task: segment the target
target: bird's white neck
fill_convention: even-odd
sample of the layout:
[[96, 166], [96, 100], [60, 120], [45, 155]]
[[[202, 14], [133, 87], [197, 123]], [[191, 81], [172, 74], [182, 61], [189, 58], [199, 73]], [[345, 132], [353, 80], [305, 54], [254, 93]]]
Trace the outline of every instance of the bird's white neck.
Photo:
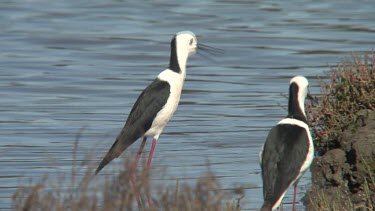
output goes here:
[[181, 72], [178, 73], [168, 68], [160, 73], [158, 76], [159, 79], [163, 81], [167, 81], [170, 85], [173, 85], [173, 87], [177, 86], [179, 90], [182, 89], [186, 75], [186, 68], [181, 68]]
[[177, 73], [182, 77], [180, 78], [184, 81], [186, 77], [186, 65], [184, 66], [180, 66], [180, 73]]
[[299, 106], [304, 116], [306, 117], [305, 106], [305, 97], [306, 95], [302, 93], [298, 93], [298, 100]]

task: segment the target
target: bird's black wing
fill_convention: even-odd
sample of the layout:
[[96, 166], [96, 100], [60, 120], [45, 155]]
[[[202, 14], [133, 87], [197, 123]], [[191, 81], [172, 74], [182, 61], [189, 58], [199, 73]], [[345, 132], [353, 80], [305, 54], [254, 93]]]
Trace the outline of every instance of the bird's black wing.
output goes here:
[[96, 171], [97, 173], [106, 165], [115, 158], [119, 156], [122, 152], [139, 138], [144, 135], [146, 131], [150, 129], [153, 121], [159, 111], [163, 108], [167, 101], [170, 94], [170, 86], [167, 81], [163, 81], [157, 78], [144, 90], [138, 98], [131, 111], [129, 115], [125, 125], [116, 139], [116, 140], [110, 149], [101, 162]]
[[309, 141], [307, 132], [304, 128], [297, 125], [281, 124], [272, 128], [267, 137], [262, 156], [262, 162], [261, 166], [262, 170], [264, 202], [273, 206], [296, 178], [306, 158], [309, 147]]

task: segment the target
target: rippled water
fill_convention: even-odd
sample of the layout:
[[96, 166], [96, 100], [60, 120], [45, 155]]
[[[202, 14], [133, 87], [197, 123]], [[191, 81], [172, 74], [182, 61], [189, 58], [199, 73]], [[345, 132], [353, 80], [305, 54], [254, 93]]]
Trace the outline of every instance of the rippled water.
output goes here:
[[[243, 208], [255, 210], [261, 206], [262, 194], [260, 170], [257, 159], [259, 146], [263, 143], [269, 129], [286, 113], [278, 104], [286, 105], [287, 101], [279, 93], [287, 93], [289, 79], [294, 75], [303, 74], [309, 78], [312, 93], [318, 93], [316, 77], [354, 51], [369, 51], [375, 47], [375, 3], [371, 1], [308, 1], [304, 0], [278, 1], [177, 1], [173, 3], [166, 1], [75, 1], [17, 0], [0, 2], [0, 141], [0, 208], [9, 209], [11, 205], [11, 195], [19, 182], [26, 178], [38, 178], [46, 173], [53, 174], [70, 171], [73, 141], [80, 128], [85, 127], [80, 142], [78, 159], [82, 159], [87, 151], [96, 151], [98, 161], [112, 144], [141, 90], [167, 66], [169, 59], [169, 42], [173, 34], [182, 30], [191, 30], [197, 34], [199, 42], [224, 49], [225, 53], [222, 57], [209, 60], [198, 55], [190, 57], [187, 77], [180, 106], [159, 140], [153, 162], [155, 170], [166, 167], [167, 171], [162, 174], [154, 173], [153, 178], [158, 184], [178, 178], [191, 182], [207, 169], [206, 162], [210, 162], [212, 170], [221, 178], [224, 188], [231, 188], [236, 184], [246, 187], [246, 197], [242, 202]], [[300, 182], [298, 198], [301, 198], [309, 183], [308, 173]], [[284, 200], [284, 208], [289, 209], [293, 190], [289, 190]], [[117, 165], [111, 164], [104, 172], [109, 173]], [[129, 149], [135, 151], [140, 146], [137, 142]], [[131, 156], [129, 152], [122, 156]]]

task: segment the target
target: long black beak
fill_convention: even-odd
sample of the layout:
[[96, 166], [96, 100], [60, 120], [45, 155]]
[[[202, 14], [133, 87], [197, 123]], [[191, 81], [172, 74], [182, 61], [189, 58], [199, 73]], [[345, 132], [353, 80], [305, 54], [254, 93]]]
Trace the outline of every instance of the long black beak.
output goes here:
[[219, 56], [223, 54], [224, 54], [224, 50], [217, 48], [202, 44], [198, 44], [197, 49], [198, 47], [198, 54], [200, 51], [207, 52], [207, 53], [215, 56]]
[[309, 93], [308, 92], [307, 97], [308, 99], [313, 100], [315, 98]]
[[318, 99], [317, 101], [316, 97], [312, 96], [308, 91], [307, 95], [307, 99], [308, 99], [314, 102], [314, 103], [318, 103]]

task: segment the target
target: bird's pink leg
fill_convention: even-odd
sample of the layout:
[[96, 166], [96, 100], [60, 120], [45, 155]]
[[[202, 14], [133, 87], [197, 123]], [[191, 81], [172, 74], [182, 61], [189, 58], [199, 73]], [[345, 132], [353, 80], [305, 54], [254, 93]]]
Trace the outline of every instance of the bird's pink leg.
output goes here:
[[145, 179], [147, 180], [144, 182], [146, 182], [145, 186], [146, 185], [147, 196], [149, 207], [152, 208], [153, 204], [150, 192], [149, 181], [149, 177]]
[[134, 164], [134, 169], [136, 169], [138, 165], [138, 162], [142, 153], [144, 147], [147, 139], [147, 137], [144, 137], [139, 149], [137, 153], [136, 158]]
[[[147, 171], [149, 172], [151, 165], [151, 163], [154, 151], [157, 141], [158, 140], [154, 138], [152, 144], [152, 145], [149, 156], [147, 166]], [[149, 179], [148, 177], [146, 181], [147, 193], [148, 203], [150, 208], [151, 208], [153, 203], [152, 200], [150, 192], [149, 183]]]
[[295, 208], [296, 198], [296, 194], [298, 181], [297, 180], [294, 184], [294, 189], [293, 202], [293, 206], [292, 210], [295, 211], [296, 209]]
[[149, 156], [147, 165], [147, 169], [149, 170], [151, 166], [151, 163], [153, 156], [154, 151], [157, 141], [158, 140], [154, 138], [152, 144], [151, 150]]
[[144, 137], [139, 149], [137, 153], [136, 158], [134, 162], [133, 167], [131, 174], [131, 181], [135, 190], [135, 195], [137, 202], [138, 206], [140, 206], [141, 205], [139, 197], [140, 193], [136, 190], [136, 171], [138, 164], [138, 162], [142, 153], [144, 147], [147, 139], [147, 137]]

